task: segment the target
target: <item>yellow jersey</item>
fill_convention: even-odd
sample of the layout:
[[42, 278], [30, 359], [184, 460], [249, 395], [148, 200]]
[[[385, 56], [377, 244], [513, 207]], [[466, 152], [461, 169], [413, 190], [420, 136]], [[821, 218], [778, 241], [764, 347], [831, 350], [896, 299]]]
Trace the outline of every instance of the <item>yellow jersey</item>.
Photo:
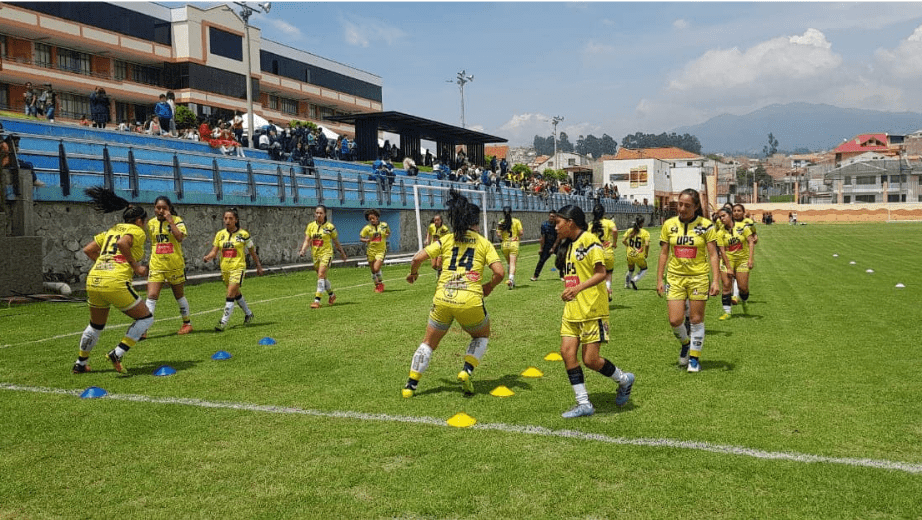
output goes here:
[[622, 242], [626, 247], [626, 253], [627, 257], [635, 258], [644, 256], [644, 249], [648, 247], [651, 239], [650, 234], [646, 229], [641, 228], [636, 234], [631, 235], [630, 230], [626, 233], [622, 241]]
[[661, 230], [660, 243], [669, 245], [670, 257], [666, 268], [669, 274], [690, 276], [707, 275], [710, 269], [708, 259], [707, 243], [717, 241], [715, 226], [710, 220], [699, 216], [687, 223], [683, 222], [677, 216], [669, 219], [665, 222]]
[[117, 243], [124, 235], [131, 235], [133, 239], [131, 250], [131, 256], [136, 261], [140, 261], [144, 256], [144, 245], [147, 239], [145, 231], [140, 227], [132, 223], [121, 223], [114, 226], [107, 231], [96, 235], [94, 239], [101, 249], [99, 256], [87, 276], [100, 281], [129, 281], [133, 279], [134, 273], [129, 260], [125, 258], [119, 250]]
[[238, 229], [234, 232], [229, 232], [224, 228], [216, 234], [213, 245], [221, 248], [221, 271], [234, 271], [246, 268], [246, 251], [254, 247], [250, 234], [245, 229]]
[[614, 238], [618, 230], [614, 221], [604, 218], [600, 220], [601, 229], [599, 230], [595, 229], [595, 225], [590, 222], [591, 232], [595, 234], [600, 240], [604, 251], [607, 255], [614, 256]]
[[748, 237], [753, 234], [751, 227], [742, 222], [735, 222], [733, 227], [729, 230], [721, 230], [718, 245], [722, 247], [730, 258], [748, 260], [749, 256], [749, 248]]
[[[152, 247], [149, 265], [150, 271], [171, 271], [185, 268], [185, 263], [181, 244], [172, 233], [168, 222], [153, 218], [148, 221], [148, 231], [151, 239]], [[183, 236], [188, 236], [187, 229], [181, 216], [172, 215], [174, 225], [179, 229]]]
[[752, 234], [756, 234], [755, 223], [753, 219], [746, 217], [744, 218], [743, 218], [741, 222], [751, 229], [752, 233]]
[[523, 232], [523, 227], [521, 221], [516, 218], [512, 218], [510, 227], [508, 231], [499, 230], [503, 245], [508, 245], [514, 242], [518, 242]]
[[430, 244], [438, 240], [443, 236], [451, 232], [449, 229], [444, 223], [438, 229], [434, 223], [430, 223], [428, 227], [428, 234], [430, 238]]
[[367, 255], [371, 256], [378, 253], [385, 253], [387, 249], [387, 240], [390, 234], [389, 226], [386, 222], [380, 221], [378, 225], [374, 226], [370, 224], [366, 225], [360, 232], [360, 237], [371, 240], [367, 244]]
[[[566, 287], [573, 287], [591, 278], [595, 273], [595, 265], [604, 263], [604, 255], [602, 245], [597, 236], [589, 232], [582, 232], [576, 240], [570, 243], [567, 252], [565, 268], [563, 274]], [[566, 321], [579, 322], [592, 320], [609, 316], [607, 291], [604, 283], [599, 283], [579, 292], [573, 300], [566, 302], [562, 319]]]
[[499, 255], [492, 243], [478, 233], [469, 230], [461, 241], [455, 241], [454, 234], [447, 234], [424, 248], [430, 258], [443, 257], [442, 270], [438, 282], [435, 299], [452, 303], [456, 303], [460, 292], [472, 293], [483, 296], [482, 281], [484, 268], [500, 261]]
[[338, 240], [338, 233], [334, 225], [328, 221], [322, 224], [313, 221], [306, 226], [305, 234], [308, 238], [311, 245], [312, 257], [315, 261], [325, 255], [332, 256], [333, 252], [332, 240]]

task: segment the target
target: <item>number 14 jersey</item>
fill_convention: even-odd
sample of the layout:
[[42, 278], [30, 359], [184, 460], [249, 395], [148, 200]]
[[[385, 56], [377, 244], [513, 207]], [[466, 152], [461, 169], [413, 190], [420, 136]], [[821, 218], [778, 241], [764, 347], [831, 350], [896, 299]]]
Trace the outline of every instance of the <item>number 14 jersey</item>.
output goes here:
[[463, 239], [456, 242], [454, 234], [450, 233], [445, 235], [425, 248], [427, 255], [431, 258], [441, 256], [443, 260], [441, 274], [436, 292], [436, 299], [460, 303], [459, 293], [466, 293], [462, 299], [466, 300], [472, 293], [482, 297], [483, 293], [482, 282], [484, 268], [500, 261], [499, 256], [494, 246], [484, 237], [473, 231], [467, 231]]

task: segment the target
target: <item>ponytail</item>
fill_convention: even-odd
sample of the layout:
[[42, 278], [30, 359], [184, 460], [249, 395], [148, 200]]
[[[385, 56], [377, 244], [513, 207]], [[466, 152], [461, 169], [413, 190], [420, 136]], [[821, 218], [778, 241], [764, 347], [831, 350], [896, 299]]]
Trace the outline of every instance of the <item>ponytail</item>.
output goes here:
[[122, 216], [125, 223], [131, 223], [138, 219], [147, 219], [147, 213], [142, 207], [133, 205], [128, 201], [118, 196], [111, 190], [98, 186], [85, 189], [85, 194], [91, 199], [92, 205], [97, 211], [104, 213], [109, 213], [124, 209]]

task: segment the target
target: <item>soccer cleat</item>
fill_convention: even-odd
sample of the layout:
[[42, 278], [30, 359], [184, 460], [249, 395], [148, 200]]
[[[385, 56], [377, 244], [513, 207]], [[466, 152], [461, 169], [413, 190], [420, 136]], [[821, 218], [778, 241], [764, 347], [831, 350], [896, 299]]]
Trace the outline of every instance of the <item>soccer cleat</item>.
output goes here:
[[321, 307], [321, 303], [320, 302], [315, 300], [315, 301], [311, 303], [310, 308], [315, 309], [317, 309]]
[[615, 404], [620, 407], [625, 405], [628, 401], [630, 397], [635, 377], [633, 373], [624, 373], [624, 378], [620, 384], [616, 395]]
[[718, 318], [720, 320], [728, 320], [731, 318], [731, 314], [727, 313], [725, 313]]
[[179, 335], [183, 335], [191, 333], [193, 330], [191, 323], [184, 323], [181, 327], [177, 333]]
[[639, 290], [638, 289], [634, 280], [632, 280], [634, 279], [630, 280], [630, 284], [635, 291]]
[[328, 300], [328, 304], [331, 305], [333, 305], [334, 304], [336, 300], [336, 296], [335, 293], [331, 293], [329, 296]]
[[413, 397], [414, 393], [414, 390], [409, 388], [405, 388], [403, 389], [402, 390], [402, 397], [405, 398], [409, 398]]
[[578, 404], [569, 410], [562, 413], [562, 418], [574, 418], [584, 416], [590, 416], [594, 414], [594, 406], [590, 403], [585, 404]]
[[462, 390], [465, 396], [470, 396], [474, 395], [474, 391], [473, 384], [471, 378], [471, 374], [466, 371], [467, 370], [463, 370], [458, 373], [457, 378], [458, 381], [461, 385]]
[[384, 285], [383, 283], [379, 283], [375, 285], [375, 287], [374, 292], [379, 293], [383, 293], [384, 291]]
[[252, 313], [250, 313], [245, 315], [244, 320], [244, 325], [249, 324], [253, 322], [256, 316]]
[[226, 323], [222, 322], [219, 321], [218, 324], [215, 325], [214, 330], [218, 332], [222, 332], [224, 331], [226, 327]]
[[532, 277], [529, 279], [533, 282], [539, 281], [538, 280], [538, 278], [536, 277]]
[[143, 333], [139, 339], [139, 341], [143, 341], [147, 339], [148, 338], [147, 333], [146, 331], [145, 333]]
[[512, 290], [514, 286], [514, 281], [510, 279], [509, 278], [506, 282], [506, 286], [507, 285], [509, 290]]
[[700, 371], [700, 361], [696, 358], [690, 358], [688, 364], [687, 371], [691, 373], [696, 373]]
[[90, 368], [88, 364], [82, 365], [79, 363], [75, 363], [72, 369], [72, 373], [77, 374], [90, 372]]
[[116, 353], [115, 348], [106, 354], [106, 358], [111, 362], [115, 370], [120, 373], [125, 373], [126, 371], [124, 367], [121, 362], [121, 358]]

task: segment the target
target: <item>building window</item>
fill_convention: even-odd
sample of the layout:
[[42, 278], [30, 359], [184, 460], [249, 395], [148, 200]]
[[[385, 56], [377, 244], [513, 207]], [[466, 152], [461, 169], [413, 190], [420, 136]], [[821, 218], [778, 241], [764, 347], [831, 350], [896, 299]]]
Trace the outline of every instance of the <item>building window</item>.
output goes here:
[[610, 182], [627, 181], [629, 180], [629, 174], [627, 173], [617, 173], [613, 174], [610, 174], [609, 178]]
[[907, 179], [905, 174], [901, 175], [891, 175], [889, 179], [890, 184], [894, 184], [905, 183]]
[[122, 81], [128, 78], [128, 66], [126, 62], [119, 60], [115, 60], [114, 65], [114, 79], [118, 81]]
[[281, 112], [291, 114], [297, 115], [298, 105], [297, 101], [289, 99], [281, 98]]
[[132, 64], [130, 68], [131, 72], [132, 81], [144, 84], [158, 86], [160, 85], [160, 70], [152, 67], [149, 67], [136, 64]]
[[279, 98], [276, 96], [270, 96], [272, 95], [268, 96], [268, 108], [274, 110], [278, 110], [279, 108]]
[[845, 197], [844, 195], [844, 203], [851, 203], [851, 197], [850, 195], [846, 195]]
[[646, 186], [648, 182], [648, 174], [646, 166], [635, 168], [630, 168], [630, 187], [635, 188], [641, 186]]
[[856, 195], [855, 198], [855, 202], [868, 203], [875, 203], [876, 201], [876, 196], [874, 195]]
[[66, 93], [61, 93], [58, 97], [60, 105], [60, 111], [57, 117], [73, 119], [78, 119], [85, 114], [89, 120], [91, 116], [89, 100], [89, 96], [82, 96]]
[[313, 104], [309, 104], [309, 118], [312, 119], [316, 120], [317, 118], [317, 106]]
[[242, 36], [233, 34], [213, 27], [209, 27], [209, 34], [210, 52], [215, 55], [220, 56], [238, 61], [243, 61], [243, 40]]
[[35, 45], [35, 65], [47, 68], [52, 68], [53, 65], [52, 60], [52, 54], [51, 47], [48, 45], [37, 43]]
[[689, 161], [688, 163], [687, 161], [687, 166], [689, 167], [693, 166], [693, 162]]
[[856, 185], [872, 185], [876, 184], [876, 176], [860, 176], [855, 178]]
[[0, 106], [6, 109], [10, 108], [9, 99], [9, 92], [7, 84], [0, 84]]
[[68, 49], [58, 48], [57, 56], [58, 66], [59, 70], [85, 75], [90, 75], [91, 71], [91, 64], [90, 56], [84, 53]]
[[576, 159], [574, 158], [569, 158], [568, 161], [568, 166], [575, 166], [576, 164]]
[[843, 181], [844, 185], [851, 185], [852, 183], [851, 176], [845, 176]]

